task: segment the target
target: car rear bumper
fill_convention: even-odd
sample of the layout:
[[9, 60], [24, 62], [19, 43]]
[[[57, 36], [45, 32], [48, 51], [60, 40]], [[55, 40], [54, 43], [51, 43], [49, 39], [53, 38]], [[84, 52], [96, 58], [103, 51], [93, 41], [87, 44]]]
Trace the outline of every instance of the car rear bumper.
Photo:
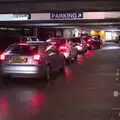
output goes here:
[[44, 70], [42, 66], [39, 67], [35, 66], [11, 66], [7, 65], [9, 66], [5, 65], [3, 67], [2, 65], [1, 71], [2, 75], [7, 75], [13, 77], [17, 78], [15, 77], [23, 78], [33, 78], [40, 77], [44, 75], [44, 71], [43, 73]]

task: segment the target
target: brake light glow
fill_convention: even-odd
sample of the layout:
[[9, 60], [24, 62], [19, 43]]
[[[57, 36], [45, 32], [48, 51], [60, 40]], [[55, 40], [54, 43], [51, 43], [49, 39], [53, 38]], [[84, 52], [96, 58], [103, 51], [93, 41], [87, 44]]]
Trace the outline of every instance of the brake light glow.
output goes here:
[[79, 45], [82, 47], [82, 44]]
[[29, 45], [26, 43], [19, 43], [19, 45], [25, 46]]
[[0, 55], [0, 60], [5, 60], [5, 55], [3, 54]]
[[35, 54], [33, 57], [33, 58], [35, 61], [39, 61], [41, 58], [40, 54]]
[[61, 46], [60, 45], [59, 50], [64, 52], [68, 51], [68, 48], [65, 46]]
[[89, 47], [90, 46], [87, 42], [87, 46]]
[[51, 44], [55, 45], [57, 43], [54, 41], [52, 41]]
[[66, 49], [66, 46], [61, 46], [60, 49]]
[[88, 42], [91, 42], [91, 39], [88, 39]]

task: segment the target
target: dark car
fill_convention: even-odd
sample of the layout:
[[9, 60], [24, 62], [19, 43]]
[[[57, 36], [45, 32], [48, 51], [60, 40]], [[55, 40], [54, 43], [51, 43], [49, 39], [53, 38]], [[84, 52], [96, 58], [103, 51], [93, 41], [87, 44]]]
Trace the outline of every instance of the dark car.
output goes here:
[[43, 77], [47, 80], [50, 80], [51, 76], [52, 73], [57, 71], [65, 69], [64, 68], [64, 57], [61, 53], [60, 55], [59, 53], [54, 45], [51, 45], [45, 42], [30, 42], [26, 43], [16, 43], [12, 45], [11, 45], [1, 54], [0, 58], [2, 62], [1, 71], [3, 79], [4, 78], [12, 77], [15, 78], [17, 77], [22, 78], [20, 77], [27, 78], [38, 78]]

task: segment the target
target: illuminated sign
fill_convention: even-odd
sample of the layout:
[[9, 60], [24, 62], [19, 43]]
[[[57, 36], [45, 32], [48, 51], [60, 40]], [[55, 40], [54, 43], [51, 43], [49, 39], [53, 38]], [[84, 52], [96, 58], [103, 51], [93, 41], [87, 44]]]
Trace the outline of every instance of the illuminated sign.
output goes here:
[[54, 20], [74, 20], [83, 18], [83, 13], [81, 12], [70, 12], [66, 13], [65, 11], [65, 13], [59, 12], [57, 13], [50, 13], [50, 18]]
[[12, 20], [27, 20], [31, 19], [31, 15], [29, 14], [13, 14], [13, 16]]
[[20, 21], [27, 20], [31, 20], [31, 14], [0, 14], [0, 21]]

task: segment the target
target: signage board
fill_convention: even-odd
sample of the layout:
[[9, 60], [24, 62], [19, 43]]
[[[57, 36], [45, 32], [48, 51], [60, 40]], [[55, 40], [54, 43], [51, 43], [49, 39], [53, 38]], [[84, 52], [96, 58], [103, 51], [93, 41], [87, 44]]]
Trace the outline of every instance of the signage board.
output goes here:
[[18, 21], [31, 20], [31, 14], [0, 14], [0, 21]]
[[12, 20], [27, 20], [31, 19], [31, 15], [29, 14], [13, 14], [12, 16]]
[[50, 13], [50, 19], [55, 20], [77, 20], [78, 18], [78, 20], [83, 18], [83, 13], [81, 12], [67, 12], [61, 13], [63, 12], [59, 12], [57, 13]]

